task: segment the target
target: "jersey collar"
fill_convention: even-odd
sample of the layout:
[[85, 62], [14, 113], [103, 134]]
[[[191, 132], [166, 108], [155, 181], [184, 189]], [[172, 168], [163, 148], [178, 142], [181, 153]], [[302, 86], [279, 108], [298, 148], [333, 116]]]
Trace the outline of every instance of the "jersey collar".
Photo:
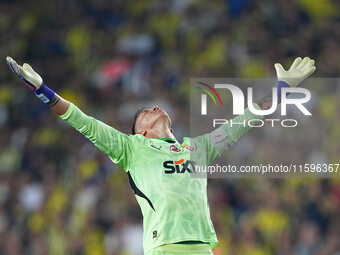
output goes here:
[[175, 143], [178, 141], [174, 138], [151, 138], [149, 139], [154, 139], [161, 140], [165, 141], [169, 143]]

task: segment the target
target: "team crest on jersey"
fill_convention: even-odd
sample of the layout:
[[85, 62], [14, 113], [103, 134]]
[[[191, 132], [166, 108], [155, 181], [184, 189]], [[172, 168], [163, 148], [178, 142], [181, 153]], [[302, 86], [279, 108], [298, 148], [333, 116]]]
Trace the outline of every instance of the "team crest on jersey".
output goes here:
[[183, 145], [180, 147], [183, 147], [188, 150], [192, 152], [196, 149], [192, 146], [187, 145]]
[[170, 151], [176, 152], [180, 152], [182, 151], [175, 146], [176, 145], [172, 145], [169, 147]]

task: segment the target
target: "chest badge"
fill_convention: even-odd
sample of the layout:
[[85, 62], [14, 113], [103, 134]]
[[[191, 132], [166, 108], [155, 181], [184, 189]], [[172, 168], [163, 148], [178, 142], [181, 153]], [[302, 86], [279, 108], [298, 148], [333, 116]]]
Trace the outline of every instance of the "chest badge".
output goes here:
[[196, 149], [192, 146], [187, 145], [183, 144], [185, 145], [180, 146], [183, 147], [188, 150], [192, 152]]
[[172, 145], [169, 147], [170, 151], [176, 152], [180, 152], [182, 151], [175, 146], [176, 145]]

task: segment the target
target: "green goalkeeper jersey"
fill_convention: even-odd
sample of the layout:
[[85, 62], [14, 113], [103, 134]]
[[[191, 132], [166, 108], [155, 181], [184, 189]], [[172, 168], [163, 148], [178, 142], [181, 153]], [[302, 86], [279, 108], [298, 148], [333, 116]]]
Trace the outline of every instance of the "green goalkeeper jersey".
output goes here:
[[[98, 120], [85, 114], [71, 103], [66, 113], [60, 117], [84, 135], [109, 157], [116, 164], [127, 172], [130, 184], [134, 191], [142, 212], [144, 233], [143, 240], [144, 251], [146, 252], [160, 245], [186, 241], [198, 241], [210, 243], [212, 248], [216, 246], [217, 240], [214, 228], [211, 220], [207, 198], [207, 178], [191, 178], [190, 174], [195, 171], [195, 165], [203, 166], [208, 164], [219, 156], [226, 149], [238, 140], [250, 127], [232, 127], [226, 124], [212, 132], [192, 139], [186, 137], [181, 144], [176, 139], [162, 138], [153, 138], [149, 139], [141, 135], [129, 135], [122, 133]], [[246, 110], [246, 114], [235, 118], [248, 119], [261, 118]]]

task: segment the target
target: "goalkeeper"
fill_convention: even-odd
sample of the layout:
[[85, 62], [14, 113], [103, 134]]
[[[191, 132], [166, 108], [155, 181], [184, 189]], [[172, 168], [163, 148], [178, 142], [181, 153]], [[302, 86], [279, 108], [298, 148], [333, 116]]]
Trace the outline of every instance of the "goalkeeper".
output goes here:
[[[45, 85], [41, 77], [26, 63], [21, 66], [8, 56], [6, 60], [12, 70], [37, 96], [63, 119], [86, 137], [115, 163], [126, 171], [131, 186], [134, 191], [143, 215], [143, 224], [144, 232], [143, 239], [144, 253], [150, 255], [193, 254], [213, 254], [212, 250], [218, 242], [210, 216], [209, 207], [207, 199], [207, 178], [190, 178], [190, 173], [194, 171], [195, 162], [190, 159], [191, 152], [200, 159], [199, 165], [207, 165], [222, 154], [221, 153], [233, 144], [251, 128], [249, 127], [231, 126], [227, 123], [210, 133], [192, 139], [184, 138], [182, 144], [177, 141], [171, 127], [171, 120], [167, 114], [157, 106], [137, 112], [134, 121], [132, 129], [132, 135], [125, 134], [84, 113], [73, 104], [62, 98]], [[280, 64], [275, 64], [278, 80], [278, 94], [282, 87], [296, 86], [315, 71], [314, 60], [306, 57], [302, 59], [297, 57], [288, 71], [284, 70]], [[234, 123], [264, 118], [253, 114], [247, 109], [244, 114], [235, 118]], [[269, 109], [271, 105], [271, 96], [254, 103], [254, 107], [258, 109]]]

